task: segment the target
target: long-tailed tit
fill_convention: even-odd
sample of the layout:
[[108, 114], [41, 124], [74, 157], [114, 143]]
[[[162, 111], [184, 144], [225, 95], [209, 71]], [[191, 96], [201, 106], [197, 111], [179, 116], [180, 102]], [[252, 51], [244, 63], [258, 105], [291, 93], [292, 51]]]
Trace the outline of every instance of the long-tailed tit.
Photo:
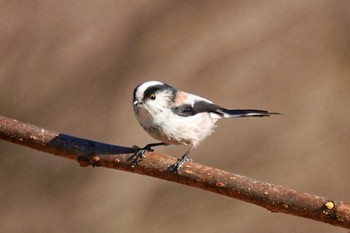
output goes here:
[[170, 168], [177, 173], [185, 161], [189, 160], [188, 156], [191, 150], [212, 133], [215, 126], [215, 122], [219, 119], [225, 118], [248, 117], [263, 117], [280, 113], [269, 112], [264, 110], [246, 109], [237, 109], [231, 110], [223, 108], [204, 98], [188, 93], [179, 90], [167, 84], [156, 81], [147, 81], [137, 86], [134, 91], [133, 96], [133, 102], [134, 112], [137, 119], [146, 132], [155, 139], [162, 142], [149, 144], [136, 153], [136, 160], [140, 160], [146, 151], [152, 151], [152, 147], [161, 145], [178, 144], [189, 145], [187, 152]]

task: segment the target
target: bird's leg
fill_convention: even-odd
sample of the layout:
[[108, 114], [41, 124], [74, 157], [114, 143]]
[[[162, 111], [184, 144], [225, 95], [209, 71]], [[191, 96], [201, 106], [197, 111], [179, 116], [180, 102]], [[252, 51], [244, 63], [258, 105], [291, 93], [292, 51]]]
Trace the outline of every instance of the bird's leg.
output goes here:
[[192, 160], [189, 156], [190, 151], [192, 150], [192, 145], [185, 154], [179, 159], [178, 159], [176, 163], [169, 167], [169, 171], [170, 170], [176, 173], [176, 174], [180, 174], [179, 170], [184, 163], [184, 162], [188, 161], [192, 162]]
[[152, 147], [164, 145], [168, 145], [165, 143], [161, 142], [159, 143], [154, 143], [148, 144], [144, 147], [142, 148], [138, 148], [140, 147], [134, 146], [134, 147], [139, 150], [134, 154], [132, 163], [135, 164], [136, 164], [142, 160], [144, 156], [145, 152], [153, 152], [154, 150], [153, 151]]

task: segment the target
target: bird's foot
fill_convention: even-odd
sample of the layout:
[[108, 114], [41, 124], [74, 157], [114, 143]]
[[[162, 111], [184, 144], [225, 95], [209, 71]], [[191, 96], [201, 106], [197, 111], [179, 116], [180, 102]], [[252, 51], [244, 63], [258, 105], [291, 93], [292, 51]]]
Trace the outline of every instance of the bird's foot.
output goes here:
[[144, 157], [144, 154], [147, 152], [153, 152], [154, 150], [153, 151], [152, 147], [164, 145], [168, 145], [165, 143], [161, 142], [159, 143], [155, 143], [147, 144], [145, 147], [141, 148], [137, 147], [139, 146], [134, 145], [132, 148], [138, 151], [130, 158], [132, 164], [138, 164], [138, 162], [141, 162]]
[[186, 155], [185, 154], [182, 158], [178, 159], [176, 163], [170, 166], [168, 170], [169, 170], [175, 173], [175, 174], [179, 174], [181, 173], [179, 169], [182, 167], [185, 162], [191, 162], [193, 161], [192, 158], [191, 158]]
[[138, 151], [134, 154], [133, 155], [130, 159], [131, 160], [131, 164], [134, 165], [134, 164], [138, 165], [138, 163], [142, 161], [144, 157], [144, 154], [147, 152], [151, 152], [155, 151], [151, 148], [151, 145], [146, 145], [145, 147], [141, 148], [135, 145], [132, 148]]

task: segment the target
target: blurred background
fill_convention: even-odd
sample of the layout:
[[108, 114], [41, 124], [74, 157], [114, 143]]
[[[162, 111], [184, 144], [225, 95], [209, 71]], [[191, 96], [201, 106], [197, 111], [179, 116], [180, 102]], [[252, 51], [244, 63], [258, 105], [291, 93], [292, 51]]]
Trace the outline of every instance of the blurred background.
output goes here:
[[[147, 80], [163, 81], [186, 91], [201, 95], [227, 108], [257, 108], [284, 113], [270, 118], [251, 118], [220, 121], [215, 133], [191, 154], [194, 161], [260, 180], [337, 200], [350, 201], [350, 150], [349, 146], [350, 126], [350, 0], [272, 1], [161, 1], [153, 0], [127, 1], [106, 0], [48, 1], [41, 0], [25, 1], [0, 0], [0, 114], [12, 118], [71, 135], [124, 146], [143, 145], [154, 141], [142, 129], [134, 117], [132, 107], [132, 92], [136, 85]], [[0, 193], [1, 203], [0, 220], [1, 232], [227, 232], [347, 232], [342, 228], [283, 214], [273, 214], [262, 208], [212, 193], [144, 176], [103, 168], [80, 168], [78, 163], [5, 142], [0, 141]], [[185, 152], [186, 146], [157, 147], [157, 152], [179, 157]]]

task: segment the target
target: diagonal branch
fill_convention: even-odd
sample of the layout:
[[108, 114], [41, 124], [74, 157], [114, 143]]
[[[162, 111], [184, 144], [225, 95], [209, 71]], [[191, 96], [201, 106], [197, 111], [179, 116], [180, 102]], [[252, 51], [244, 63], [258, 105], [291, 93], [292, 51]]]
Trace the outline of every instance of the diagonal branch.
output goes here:
[[181, 169], [181, 174], [177, 175], [167, 169], [177, 160], [172, 157], [155, 153], [146, 153], [144, 159], [136, 165], [132, 163], [134, 153], [136, 149], [107, 144], [84, 139], [71, 136], [44, 129], [34, 125], [20, 122], [15, 120], [0, 116], [0, 139], [1, 139], [62, 157], [78, 161], [81, 166], [98, 166], [142, 174], [179, 183], [213, 192], [261, 206], [273, 212], [279, 212], [298, 216], [315, 220], [350, 229], [350, 205], [341, 201], [330, 200], [330, 199], [300, 192], [280, 186], [267, 183], [195, 163], [186, 162]]

